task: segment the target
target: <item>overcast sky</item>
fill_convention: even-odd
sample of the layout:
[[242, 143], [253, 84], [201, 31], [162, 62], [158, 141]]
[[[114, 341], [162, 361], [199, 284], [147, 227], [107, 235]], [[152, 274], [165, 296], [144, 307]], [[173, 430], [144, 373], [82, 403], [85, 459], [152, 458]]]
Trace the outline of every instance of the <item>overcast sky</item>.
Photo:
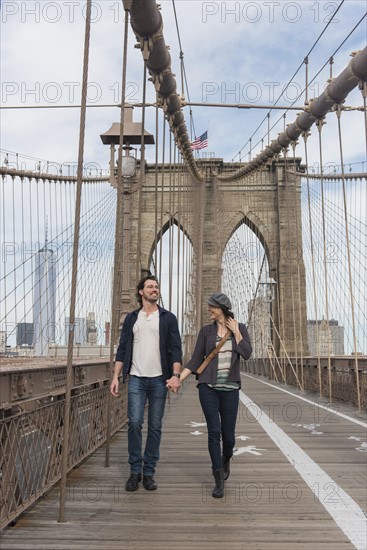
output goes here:
[[[255, 105], [273, 105], [334, 13], [341, 2], [306, 1], [211, 2], [176, 0], [175, 3], [191, 102], [250, 103]], [[2, 106], [44, 105], [48, 106], [79, 105], [80, 101], [86, 1], [12, 1], [2, 0], [1, 5], [1, 34]], [[78, 148], [79, 112], [77, 108], [57, 109], [38, 110], [6, 110], [1, 112], [1, 148], [21, 154], [62, 163], [76, 161]], [[111, 104], [119, 102], [121, 74], [124, 14], [121, 0], [93, 1], [89, 72], [89, 103], [94, 105]], [[269, 111], [260, 109], [246, 110], [195, 107], [193, 111], [196, 136], [209, 130], [209, 152], [228, 161], [235, 158]], [[308, 59], [311, 80], [366, 12], [366, 0], [346, 0]], [[103, 145], [99, 136], [119, 119], [118, 108], [88, 108], [85, 147], [85, 162], [98, 162], [102, 168], [108, 168], [109, 148]], [[356, 162], [365, 160], [362, 113], [346, 113], [343, 118], [345, 162]], [[141, 101], [143, 66], [141, 52], [134, 48], [135, 40], [130, 32], [128, 50], [128, 78], [127, 101]], [[179, 49], [172, 1], [162, 0], [165, 39], [170, 48], [173, 68], [181, 91]], [[350, 53], [365, 46], [366, 18], [337, 53], [334, 60], [333, 72], [336, 76], [345, 68], [350, 59]], [[325, 162], [339, 162], [338, 144], [335, 140], [335, 115], [331, 115], [325, 130]], [[304, 86], [305, 73], [303, 67], [277, 103], [290, 106]], [[329, 74], [329, 68], [325, 68], [311, 85], [310, 97], [321, 94]], [[362, 105], [361, 93], [357, 89], [347, 100], [348, 105]], [[253, 138], [253, 146], [266, 136], [268, 123], [264, 123]], [[146, 128], [154, 134], [154, 109], [149, 109]], [[271, 111], [271, 125], [282, 116], [283, 111]], [[269, 136], [274, 139], [283, 128], [283, 119]], [[153, 85], [148, 83], [148, 100], [154, 101]], [[317, 147], [311, 143], [312, 162], [317, 161]], [[285, 122], [292, 123], [297, 113], [289, 111]], [[241, 160], [248, 160], [249, 145], [242, 150]], [[141, 109], [134, 109], [134, 120], [141, 120]], [[147, 159], [154, 160], [154, 151], [151, 147]], [[189, 115], [187, 106], [184, 112], [189, 127]], [[302, 106], [304, 96], [295, 103]], [[297, 155], [304, 154], [302, 145]], [[253, 153], [261, 151], [259, 145]]]
[[[309, 52], [309, 98], [316, 97], [322, 93], [330, 74], [329, 66], [315, 76], [334, 53], [333, 76], [340, 74], [350, 61], [350, 54], [365, 47], [366, 33], [366, 18], [346, 40], [352, 30], [365, 15], [367, 4], [366, 0], [324, 1], [290, 1], [204, 2], [197, 0], [176, 0], [175, 4], [190, 98], [192, 102], [213, 103], [246, 103], [255, 106], [250, 110], [203, 107], [193, 107], [194, 137], [208, 130], [209, 146], [205, 151], [228, 161], [249, 159], [249, 138], [252, 137], [253, 156], [260, 152], [262, 140], [267, 143], [267, 109], [255, 108], [261, 106], [304, 104], [304, 95], [297, 99], [305, 84], [305, 66], [293, 77]], [[86, 4], [85, 0], [35, 1], [2, 0], [1, 5], [1, 103], [2, 107], [31, 106], [55, 107], [46, 109], [6, 109], [1, 111], [1, 165], [4, 161], [6, 151], [17, 153], [20, 167], [35, 170], [39, 160], [67, 164], [77, 161], [79, 132], [79, 108], [58, 108], [80, 105]], [[121, 119], [119, 110], [112, 105], [120, 102], [124, 14], [121, 0], [93, 1], [89, 70], [88, 104], [93, 106], [108, 105], [112, 107], [89, 108], [87, 112], [84, 161], [108, 169], [109, 148], [101, 143], [100, 135]], [[344, 161], [356, 172], [366, 169], [364, 122], [362, 112], [344, 112], [342, 119]], [[135, 40], [130, 30], [128, 48], [127, 101], [134, 103], [142, 100], [143, 62], [141, 52], [134, 48]], [[166, 44], [170, 46], [173, 69], [181, 92], [179, 46], [173, 4], [170, 0], [161, 2]], [[341, 164], [335, 114], [330, 114], [323, 130], [323, 163]], [[273, 110], [270, 115], [271, 141], [284, 129], [283, 111]], [[317, 130], [313, 129], [309, 142], [309, 162], [316, 167], [319, 160]], [[363, 215], [359, 209], [366, 196], [359, 192], [358, 197], [350, 206], [350, 213], [361, 219]], [[357, 88], [347, 97], [346, 106], [362, 106], [362, 94]], [[146, 129], [155, 135], [155, 109], [147, 108]], [[153, 102], [155, 97], [153, 84], [148, 83], [148, 101]], [[298, 111], [288, 111], [285, 123], [293, 123]], [[154, 147], [147, 148], [148, 162], [155, 160]], [[314, 48], [315, 42], [335, 14], [335, 18]], [[135, 108], [134, 121], [141, 121], [141, 109]], [[297, 156], [304, 157], [304, 146], [302, 142], [296, 152]], [[189, 108], [185, 107], [184, 112], [187, 125], [190, 129]], [[9, 162], [14, 162], [15, 154], [9, 154]], [[5, 231], [16, 231], [4, 223]], [[284, 88], [291, 79], [291, 86]]]

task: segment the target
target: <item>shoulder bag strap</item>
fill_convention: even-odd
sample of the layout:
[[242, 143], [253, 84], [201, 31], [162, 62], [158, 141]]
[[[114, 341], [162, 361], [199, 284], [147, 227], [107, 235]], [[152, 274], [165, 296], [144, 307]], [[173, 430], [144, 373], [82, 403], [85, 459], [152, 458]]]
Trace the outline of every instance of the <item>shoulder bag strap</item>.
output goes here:
[[201, 365], [200, 365], [195, 374], [201, 374], [205, 368], [206, 368], [209, 363], [218, 353], [225, 343], [229, 337], [231, 333], [230, 331], [227, 331], [218, 344], [214, 350], [209, 354]]

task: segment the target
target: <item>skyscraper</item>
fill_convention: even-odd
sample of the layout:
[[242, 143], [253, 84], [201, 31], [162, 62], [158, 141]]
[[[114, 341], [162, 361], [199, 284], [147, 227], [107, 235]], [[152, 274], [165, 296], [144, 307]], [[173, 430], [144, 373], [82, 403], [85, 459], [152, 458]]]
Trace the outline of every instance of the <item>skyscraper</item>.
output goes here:
[[[74, 340], [73, 345], [84, 345], [87, 341], [87, 333], [86, 318], [76, 317], [74, 325]], [[70, 318], [66, 316], [65, 321], [65, 345], [68, 345], [69, 334], [70, 324]]]
[[338, 321], [332, 318], [328, 321], [324, 320], [307, 320], [307, 326], [308, 336], [309, 352], [311, 356], [321, 355], [319, 356], [338, 355], [336, 356], [344, 355], [344, 327], [339, 325]]
[[4, 353], [6, 350], [6, 345], [7, 335], [6, 331], [0, 331], [0, 353]]
[[48, 355], [48, 346], [55, 341], [55, 327], [56, 293], [56, 267], [55, 263], [56, 259], [53, 250], [48, 247], [46, 238], [45, 246], [36, 254], [35, 258], [36, 264], [35, 273], [34, 296], [33, 310], [34, 318], [34, 348], [36, 356], [44, 355]]
[[34, 328], [33, 323], [22, 322], [17, 324], [16, 337], [16, 342], [17, 346], [25, 346], [32, 347], [34, 340]]

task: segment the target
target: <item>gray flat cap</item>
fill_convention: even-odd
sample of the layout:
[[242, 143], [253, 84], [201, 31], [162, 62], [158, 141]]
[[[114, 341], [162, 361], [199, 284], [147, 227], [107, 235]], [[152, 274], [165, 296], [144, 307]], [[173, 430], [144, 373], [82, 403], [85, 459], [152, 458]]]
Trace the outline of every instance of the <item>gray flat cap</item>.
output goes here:
[[228, 310], [231, 310], [232, 305], [229, 299], [225, 294], [219, 292], [217, 293], [212, 293], [208, 299], [208, 305], [210, 305], [214, 307], [224, 308]]

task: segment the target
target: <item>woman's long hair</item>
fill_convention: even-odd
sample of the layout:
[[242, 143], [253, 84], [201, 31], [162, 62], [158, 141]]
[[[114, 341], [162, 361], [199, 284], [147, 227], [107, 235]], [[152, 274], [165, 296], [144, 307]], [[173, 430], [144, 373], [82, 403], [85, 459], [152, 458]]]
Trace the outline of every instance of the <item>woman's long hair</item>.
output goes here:
[[221, 308], [225, 316], [230, 318], [234, 319], [234, 313], [230, 310], [228, 308], [222, 307]]

